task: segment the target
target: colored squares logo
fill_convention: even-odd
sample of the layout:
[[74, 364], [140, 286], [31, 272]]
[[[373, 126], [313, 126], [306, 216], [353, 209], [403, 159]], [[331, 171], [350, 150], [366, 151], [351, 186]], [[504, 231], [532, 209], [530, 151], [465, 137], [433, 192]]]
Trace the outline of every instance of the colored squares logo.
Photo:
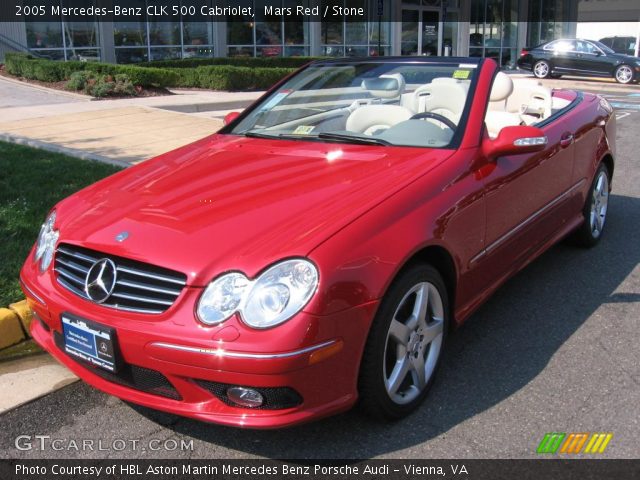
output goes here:
[[537, 449], [537, 454], [553, 454], [557, 453], [564, 454], [576, 454], [580, 453], [595, 454], [602, 454], [606, 449], [613, 436], [613, 433], [564, 433], [552, 432], [545, 434]]

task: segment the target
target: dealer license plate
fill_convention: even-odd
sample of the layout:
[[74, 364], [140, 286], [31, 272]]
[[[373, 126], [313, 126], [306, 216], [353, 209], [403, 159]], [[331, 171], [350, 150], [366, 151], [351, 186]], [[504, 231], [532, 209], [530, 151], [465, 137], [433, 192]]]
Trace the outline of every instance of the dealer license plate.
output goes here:
[[69, 354], [104, 369], [115, 373], [117, 369], [116, 342], [115, 329], [67, 314], [63, 314], [62, 317], [65, 351]]

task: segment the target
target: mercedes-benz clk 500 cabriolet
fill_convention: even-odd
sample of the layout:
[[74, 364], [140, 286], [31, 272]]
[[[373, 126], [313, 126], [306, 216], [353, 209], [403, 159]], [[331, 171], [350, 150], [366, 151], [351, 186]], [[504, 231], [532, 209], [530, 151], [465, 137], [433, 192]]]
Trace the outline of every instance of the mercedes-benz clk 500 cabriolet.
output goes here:
[[513, 82], [490, 58], [391, 58], [318, 60], [283, 80], [242, 113], [229, 113], [220, 132], [115, 174], [59, 202], [48, 215], [20, 274], [23, 290], [34, 313], [31, 332], [37, 342], [84, 381], [105, 392], [137, 404], [206, 421], [255, 428], [283, 427], [347, 410], [357, 402], [377, 418], [396, 420], [420, 406], [434, 381], [449, 332], [468, 318], [504, 281], [567, 235], [583, 246], [595, 246], [604, 232], [614, 161], [615, 118], [609, 103], [598, 95], [546, 88], [533, 81]]

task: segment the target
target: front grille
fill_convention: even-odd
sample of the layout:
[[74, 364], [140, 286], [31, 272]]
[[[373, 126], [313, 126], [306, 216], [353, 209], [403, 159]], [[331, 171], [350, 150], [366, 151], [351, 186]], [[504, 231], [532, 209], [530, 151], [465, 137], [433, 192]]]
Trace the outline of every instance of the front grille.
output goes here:
[[113, 293], [101, 305], [117, 309], [141, 313], [154, 314], [163, 313], [173, 304], [186, 284], [186, 275], [167, 269], [123, 258], [68, 244], [60, 244], [56, 252], [54, 269], [57, 273], [57, 279], [58, 283], [75, 294], [90, 301], [84, 290], [86, 275], [93, 264], [100, 259], [107, 258], [116, 264], [117, 278]]
[[[114, 373], [95, 366], [79, 358], [72, 355], [66, 355], [70, 358], [93, 373], [110, 382], [115, 383], [133, 389], [165, 397], [176, 400], [182, 400], [181, 395], [166, 377], [161, 373], [155, 370], [123, 362], [118, 372]], [[64, 341], [62, 336], [57, 330], [54, 334], [54, 340], [58, 348], [65, 353]]]
[[[263, 396], [264, 404], [252, 409], [259, 409], [271, 410], [292, 408], [301, 404], [303, 400], [299, 393], [289, 387], [246, 387], [257, 391]], [[238, 407], [238, 405], [232, 402], [228, 397], [226, 393], [228, 389], [237, 385], [228, 384], [196, 379], [196, 383], [214, 395], [226, 404], [231, 406]]]

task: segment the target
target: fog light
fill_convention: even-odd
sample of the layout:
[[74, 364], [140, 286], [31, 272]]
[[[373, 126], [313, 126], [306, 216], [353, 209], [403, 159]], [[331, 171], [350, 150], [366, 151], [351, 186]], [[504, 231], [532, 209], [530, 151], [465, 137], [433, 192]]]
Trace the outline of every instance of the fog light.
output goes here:
[[263, 397], [261, 393], [253, 389], [241, 387], [232, 387], [227, 389], [226, 394], [228, 399], [232, 402], [241, 406], [251, 408], [260, 407], [263, 403]]

